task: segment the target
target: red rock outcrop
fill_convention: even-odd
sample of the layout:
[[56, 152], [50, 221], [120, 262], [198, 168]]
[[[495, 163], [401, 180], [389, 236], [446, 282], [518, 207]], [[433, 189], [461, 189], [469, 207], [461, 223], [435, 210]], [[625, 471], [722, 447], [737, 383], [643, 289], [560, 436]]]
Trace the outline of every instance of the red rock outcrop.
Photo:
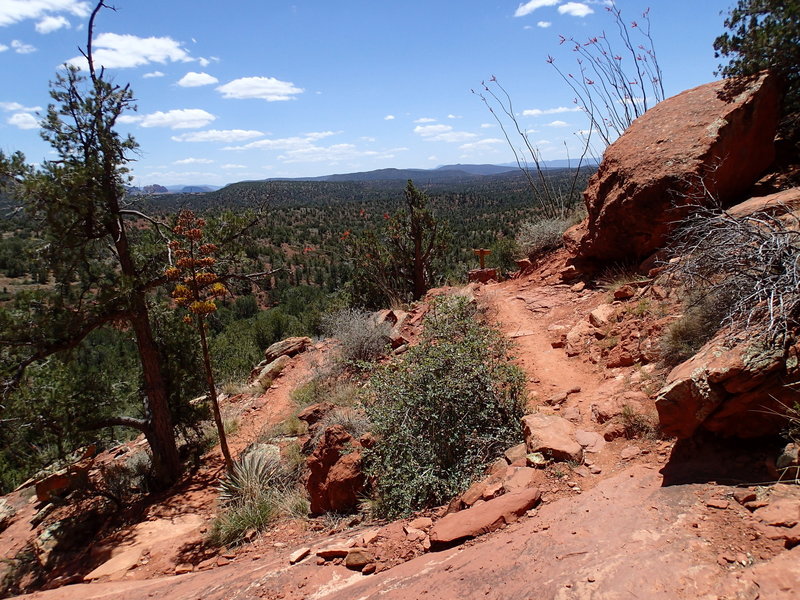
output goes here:
[[335, 425], [325, 430], [315, 451], [307, 460], [309, 474], [306, 485], [310, 498], [310, 510], [313, 515], [332, 511], [342, 513], [350, 512], [356, 507], [359, 494], [363, 489], [365, 478], [362, 468], [361, 445], [340, 425]]
[[644, 258], [665, 245], [676, 221], [688, 213], [690, 204], [706, 201], [702, 185], [724, 205], [736, 200], [754, 184], [759, 176], [774, 160], [775, 152], [773, 143], [779, 116], [779, 89], [773, 76], [763, 73], [751, 80], [740, 82], [721, 80], [685, 91], [658, 104], [636, 120], [620, 138], [607, 148], [598, 172], [592, 176], [584, 196], [588, 212], [588, 219], [565, 234], [565, 243], [579, 258], [606, 261]]
[[780, 346], [762, 350], [744, 342], [729, 349], [717, 337], [707, 344], [694, 356], [672, 370], [656, 400], [656, 405], [662, 430], [667, 434], [682, 438], [690, 437], [701, 428], [727, 436], [746, 438], [775, 434], [785, 427], [785, 420], [779, 416], [786, 408], [793, 406], [800, 394], [794, 389], [800, 377], [800, 348], [793, 346], [786, 354]]

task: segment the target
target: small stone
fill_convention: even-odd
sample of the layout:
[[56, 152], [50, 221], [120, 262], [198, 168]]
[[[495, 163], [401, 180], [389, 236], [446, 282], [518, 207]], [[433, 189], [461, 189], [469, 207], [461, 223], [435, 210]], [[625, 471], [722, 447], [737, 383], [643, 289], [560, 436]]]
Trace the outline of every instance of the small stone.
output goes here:
[[733, 497], [739, 504], [744, 505], [749, 502], [753, 501], [757, 499], [757, 495], [754, 490], [746, 489], [739, 489], [733, 492]]
[[632, 458], [640, 454], [641, 452], [640, 448], [636, 446], [627, 446], [621, 451], [620, 456], [623, 460], [627, 460]]
[[718, 499], [712, 499], [706, 502], [707, 507], [723, 510], [729, 508], [730, 502], [726, 500]]
[[348, 555], [349, 549], [345, 546], [331, 546], [329, 547], [323, 548], [316, 551], [317, 556], [326, 560], [329, 560], [337, 558], [343, 558]]
[[364, 566], [361, 570], [362, 574], [367, 575], [374, 573], [376, 570], [376, 564], [373, 562]]
[[432, 526], [433, 522], [431, 518], [425, 517], [420, 517], [409, 522], [408, 526], [417, 529], [422, 530], [426, 529], [431, 526]]
[[377, 539], [378, 535], [378, 529], [373, 529], [363, 533], [361, 537], [361, 545], [366, 546], [373, 542]]
[[177, 576], [178, 575], [189, 573], [194, 571], [194, 566], [189, 563], [181, 563], [175, 567], [174, 572]]
[[230, 560], [224, 556], [218, 556], [216, 560], [216, 565], [219, 567], [224, 566], [230, 563]]
[[299, 562], [305, 558], [309, 555], [311, 551], [311, 547], [305, 547], [297, 550], [290, 555], [289, 560], [290, 564], [295, 564]]
[[592, 465], [589, 469], [590, 473], [595, 475], [600, 474], [602, 473], [602, 469], [598, 466], [596, 465]]
[[366, 565], [372, 563], [374, 560], [372, 553], [368, 550], [364, 548], [353, 548], [349, 550], [345, 559], [345, 565], [348, 569], [361, 571]]

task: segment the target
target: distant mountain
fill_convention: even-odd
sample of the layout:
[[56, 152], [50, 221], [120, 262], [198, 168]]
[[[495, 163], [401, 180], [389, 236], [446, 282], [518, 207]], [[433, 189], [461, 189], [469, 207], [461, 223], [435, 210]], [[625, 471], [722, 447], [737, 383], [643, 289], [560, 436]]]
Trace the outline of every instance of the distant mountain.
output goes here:
[[495, 175], [518, 169], [517, 166], [485, 164], [455, 164], [453, 165], [444, 165], [436, 168], [437, 171], [459, 171], [474, 175]]
[[[510, 174], [520, 169], [516, 164], [495, 165], [489, 164], [453, 164], [440, 166], [433, 169], [403, 169], [389, 168], [370, 171], [312, 177], [288, 178], [272, 178], [264, 181], [305, 181], [336, 182], [376, 182], [405, 181], [410, 179], [419, 184], [441, 184], [473, 181], [486, 177]], [[563, 160], [545, 161], [544, 166], [549, 169], [561, 169], [568, 168], [570, 161]], [[598, 164], [596, 159], [584, 160], [583, 166], [594, 167]], [[571, 161], [572, 167], [576, 165], [575, 161]]]
[[166, 187], [169, 192], [176, 193], [201, 193], [215, 191], [221, 188], [220, 186], [206, 185], [184, 185], [171, 185]]

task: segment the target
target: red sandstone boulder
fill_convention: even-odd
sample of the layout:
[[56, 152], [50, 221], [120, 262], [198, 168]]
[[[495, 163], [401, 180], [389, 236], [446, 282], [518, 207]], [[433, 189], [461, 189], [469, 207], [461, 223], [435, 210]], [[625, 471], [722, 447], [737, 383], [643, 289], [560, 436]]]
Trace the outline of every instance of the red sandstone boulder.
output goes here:
[[617, 141], [607, 148], [598, 171], [591, 178], [584, 197], [588, 212], [588, 220], [567, 232], [564, 243], [581, 258], [605, 261], [644, 258], [665, 245], [676, 221], [688, 214], [689, 205], [704, 201], [700, 182], [723, 204], [729, 204], [745, 193], [772, 162], [775, 155], [773, 143], [779, 116], [779, 89], [773, 76], [764, 73], [754, 79], [738, 84], [735, 90], [729, 79], [713, 82], [681, 93], [658, 104], [635, 121]]
[[362, 468], [361, 446], [341, 425], [335, 425], [325, 430], [315, 451], [307, 460], [309, 474], [306, 484], [310, 499], [310, 510], [313, 515], [332, 511], [342, 513], [349, 512], [356, 508], [358, 497], [364, 486], [365, 478]]
[[747, 438], [779, 433], [786, 423], [781, 414], [799, 400], [795, 385], [800, 379], [800, 348], [793, 346], [786, 352], [780, 347], [758, 348], [744, 342], [729, 349], [716, 338], [701, 349], [696, 355], [673, 369], [668, 375], [665, 386], [660, 390], [656, 402], [661, 428], [666, 434], [682, 438], [688, 438], [701, 428], [727, 436]]
[[430, 532], [430, 541], [434, 549], [450, 546], [466, 539], [473, 538], [492, 531], [515, 521], [527, 511], [537, 505], [542, 497], [538, 489], [526, 489], [518, 492], [509, 493], [472, 507], [463, 511], [449, 514], [436, 522]]
[[311, 345], [312, 341], [309, 337], [291, 337], [275, 343], [268, 347], [265, 351], [265, 360], [268, 364], [281, 356], [293, 356], [306, 350]]
[[568, 461], [581, 462], [583, 458], [583, 448], [576, 440], [576, 430], [574, 425], [565, 419], [558, 416], [541, 413], [534, 413], [523, 417], [522, 421], [527, 449], [529, 453], [539, 452], [557, 461]]

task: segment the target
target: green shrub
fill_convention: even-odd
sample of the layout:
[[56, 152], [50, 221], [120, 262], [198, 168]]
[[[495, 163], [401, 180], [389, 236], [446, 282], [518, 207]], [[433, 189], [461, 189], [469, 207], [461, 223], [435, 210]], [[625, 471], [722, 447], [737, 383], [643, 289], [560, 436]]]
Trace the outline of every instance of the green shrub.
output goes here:
[[476, 308], [463, 297], [445, 297], [436, 302], [427, 319], [423, 341], [403, 355], [402, 359], [379, 369], [371, 381], [372, 398], [367, 403], [367, 412], [379, 441], [365, 456], [369, 471], [377, 485], [376, 511], [386, 516], [397, 516], [420, 508], [445, 502], [461, 491], [480, 473], [487, 463], [521, 439], [520, 419], [524, 409], [524, 375], [507, 360], [507, 343], [498, 332], [476, 322]]

